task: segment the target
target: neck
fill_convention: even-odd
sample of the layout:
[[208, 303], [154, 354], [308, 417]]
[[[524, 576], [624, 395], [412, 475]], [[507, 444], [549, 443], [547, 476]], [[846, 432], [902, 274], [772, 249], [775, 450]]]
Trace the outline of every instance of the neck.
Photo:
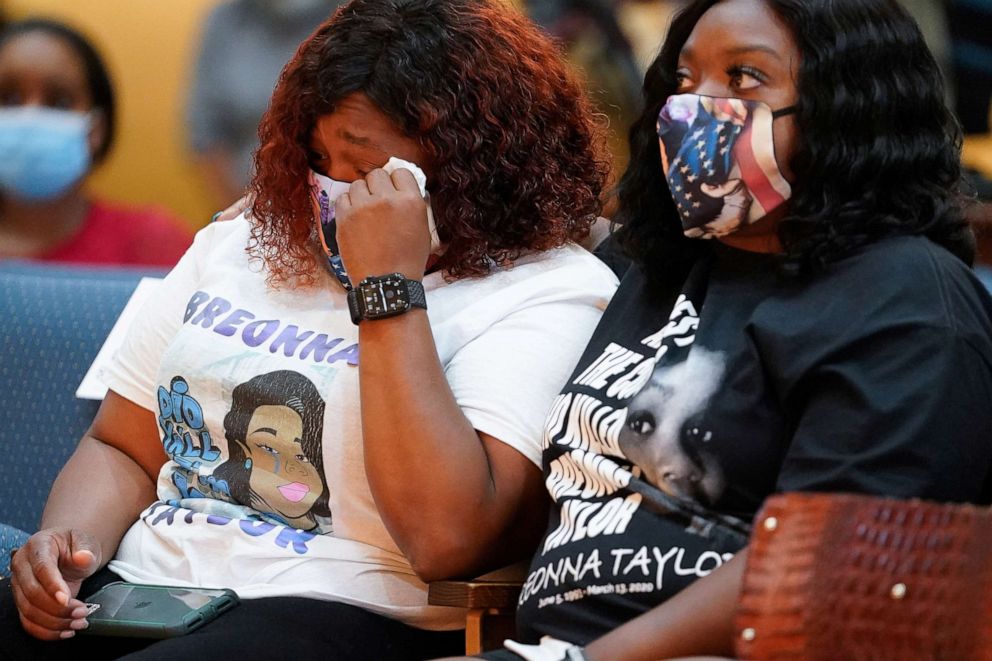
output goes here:
[[777, 235], [773, 233], [753, 236], [742, 236], [737, 233], [733, 233], [722, 237], [717, 238], [720, 242], [730, 247], [751, 252], [773, 254], [778, 254], [783, 252], [783, 247]]
[[77, 185], [67, 193], [51, 201], [29, 202], [6, 196], [0, 202], [0, 255], [8, 257], [31, 257], [39, 254], [72, 236], [83, 225], [90, 204]]
[[787, 209], [783, 207], [751, 224], [745, 226], [734, 232], [718, 238], [720, 242], [730, 247], [751, 252], [774, 254], [779, 254], [784, 251], [778, 233], [778, 226], [781, 219], [785, 217]]

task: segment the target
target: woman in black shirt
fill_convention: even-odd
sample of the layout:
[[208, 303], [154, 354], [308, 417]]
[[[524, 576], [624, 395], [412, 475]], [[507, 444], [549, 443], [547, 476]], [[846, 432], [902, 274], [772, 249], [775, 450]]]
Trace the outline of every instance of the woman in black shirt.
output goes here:
[[[631, 133], [632, 164], [621, 181], [618, 244], [633, 262], [575, 371], [548, 416], [544, 455], [545, 480], [555, 507], [522, 591], [518, 613], [519, 639], [534, 646], [546, 635], [568, 643], [512, 648], [528, 659], [651, 659], [732, 652], [732, 621], [751, 521], [764, 499], [778, 491], [843, 491], [977, 503], [992, 502], [992, 301], [970, 270], [974, 248], [958, 197], [960, 131], [944, 104], [940, 75], [915, 23], [894, 0], [694, 0], [675, 19], [664, 47], [646, 75], [644, 111]], [[489, 658], [521, 658], [504, 649]]]

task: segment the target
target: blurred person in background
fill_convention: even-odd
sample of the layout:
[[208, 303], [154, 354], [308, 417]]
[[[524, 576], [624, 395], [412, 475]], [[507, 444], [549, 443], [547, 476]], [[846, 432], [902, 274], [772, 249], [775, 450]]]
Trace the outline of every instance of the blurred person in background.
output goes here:
[[964, 188], [974, 201], [965, 207], [966, 216], [974, 229], [978, 243], [975, 272], [987, 287], [992, 290], [992, 175], [990, 167], [982, 167], [982, 163], [992, 163], [992, 135], [987, 138], [989, 127], [990, 97], [992, 93], [992, 0], [898, 0], [916, 20], [944, 75], [949, 102], [954, 109], [966, 135], [965, 150], [963, 154], [964, 172]]
[[40, 19], [11, 22], [0, 33], [0, 258], [20, 258], [46, 261], [99, 264], [173, 266], [192, 242], [192, 232], [183, 222], [157, 210], [122, 207], [89, 198], [83, 185], [92, 168], [105, 160], [112, 146], [115, 126], [115, 95], [106, 67], [94, 47], [78, 32], [58, 22]]
[[978, 201], [967, 209], [969, 219], [975, 229], [978, 240], [978, 264], [975, 272], [992, 291], [992, 134], [990, 130], [990, 112], [992, 108], [992, 0], [950, 0], [946, 3], [952, 40], [953, 74], [956, 83], [955, 108], [965, 134], [965, 158], [967, 189]]
[[948, 4], [947, 0], [898, 0], [916, 21], [945, 78], [945, 83], [949, 88], [949, 101], [953, 95], [953, 83], [951, 57], [951, 39], [949, 29]]
[[194, 74], [195, 78], [187, 107], [187, 122], [190, 144], [196, 156], [204, 181], [217, 204], [222, 206], [243, 195], [251, 173], [252, 155], [258, 145], [257, 130], [259, 120], [267, 107], [278, 75], [299, 45], [341, 3], [337, 0], [230, 0], [217, 6], [207, 18]]
[[[615, 171], [622, 171], [627, 162], [626, 127], [633, 123], [639, 103], [640, 84], [642, 73], [635, 58], [633, 45], [621, 25], [618, 12], [622, 4], [616, 0], [523, 0], [520, 4], [531, 19], [562, 44], [568, 59], [582, 73], [586, 88], [599, 112], [607, 119], [610, 128], [608, 136]], [[613, 206], [608, 203], [605, 213], [612, 216]]]
[[956, 110], [966, 134], [988, 134], [990, 129], [990, 112], [992, 108], [992, 0], [953, 0], [949, 3], [950, 25], [953, 42], [953, 56], [957, 81]]

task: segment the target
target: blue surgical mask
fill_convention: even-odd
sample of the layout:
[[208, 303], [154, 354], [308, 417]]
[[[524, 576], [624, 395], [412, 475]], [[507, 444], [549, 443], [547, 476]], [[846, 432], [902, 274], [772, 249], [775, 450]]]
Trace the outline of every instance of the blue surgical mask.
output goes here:
[[0, 191], [24, 201], [41, 202], [54, 199], [65, 193], [88, 172], [91, 161], [89, 142], [90, 116], [86, 113], [33, 106], [0, 108]]

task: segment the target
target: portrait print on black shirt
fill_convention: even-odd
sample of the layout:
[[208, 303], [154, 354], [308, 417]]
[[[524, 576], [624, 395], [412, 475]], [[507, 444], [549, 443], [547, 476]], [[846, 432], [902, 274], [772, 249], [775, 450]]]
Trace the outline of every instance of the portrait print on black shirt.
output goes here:
[[673, 594], [694, 578], [707, 574], [727, 560], [746, 542], [749, 520], [709, 510], [726, 494], [728, 470], [720, 463], [727, 458], [713, 447], [720, 434], [709, 425], [707, 411], [727, 372], [727, 354], [709, 350], [695, 340], [706, 290], [708, 265], [699, 264], [672, 303], [650, 310], [629, 309], [601, 347], [595, 337], [574, 375], [554, 405], [545, 436], [546, 481], [558, 514], [543, 542], [521, 596], [520, 621], [527, 621], [526, 612], [554, 606], [568, 618], [599, 618], [599, 610], [630, 615], [660, 600], [658, 593]]
[[532, 643], [545, 634], [582, 645], [663, 602], [726, 562], [747, 543], [751, 521], [766, 497], [778, 491], [843, 491], [957, 502], [992, 502], [991, 426], [992, 299], [963, 262], [923, 237], [900, 237], [874, 244], [805, 280], [783, 275], [777, 257], [736, 250], [715, 242], [683, 281], [659, 292], [636, 266], [629, 270], [570, 379], [555, 402], [546, 425], [543, 452], [546, 485], [553, 501], [547, 532], [539, 547], [518, 602], [518, 640]]

